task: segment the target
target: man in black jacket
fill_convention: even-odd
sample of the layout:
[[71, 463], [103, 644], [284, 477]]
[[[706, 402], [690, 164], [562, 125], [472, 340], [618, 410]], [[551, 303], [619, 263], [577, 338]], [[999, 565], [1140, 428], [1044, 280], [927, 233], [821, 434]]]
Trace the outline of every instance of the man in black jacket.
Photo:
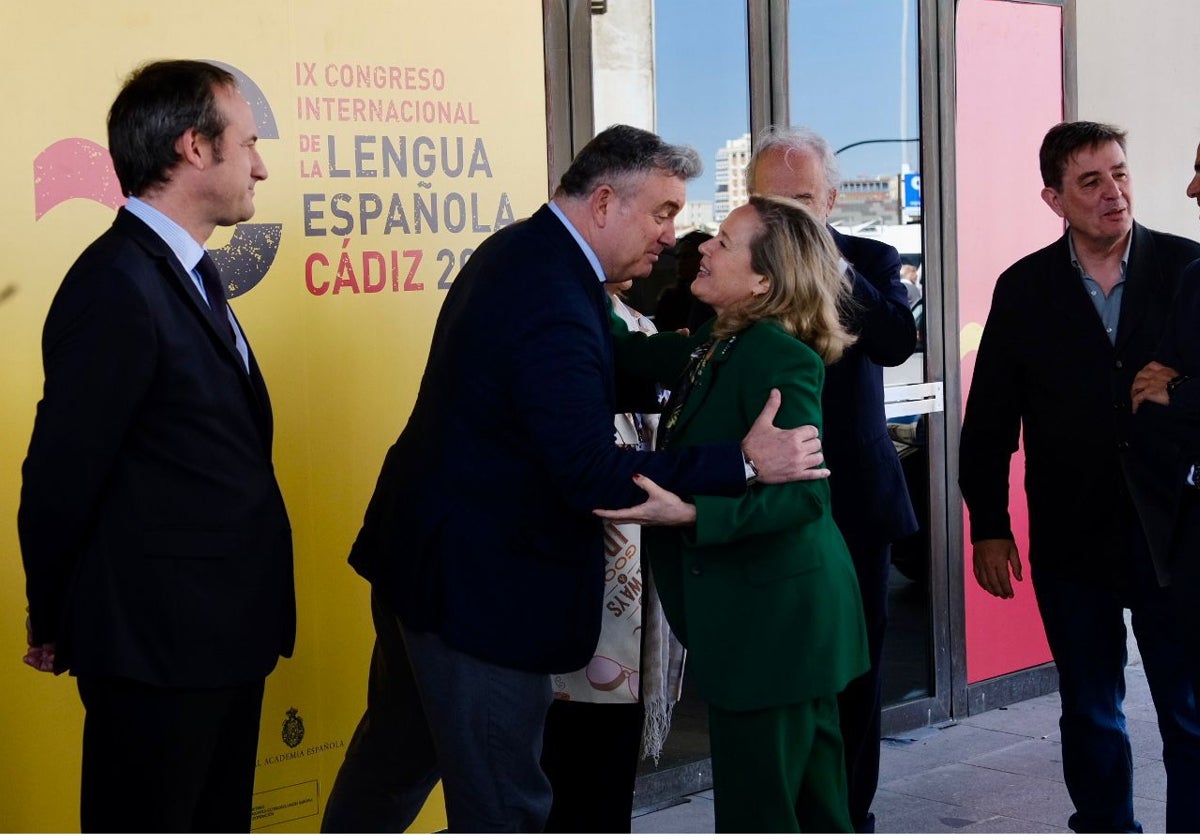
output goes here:
[[[1152, 362], [1135, 376], [1131, 397], [1146, 440], [1158, 457], [1142, 475], [1143, 494], [1156, 516], [1147, 526], [1148, 536], [1163, 555], [1169, 572], [1175, 610], [1183, 638], [1194, 692], [1200, 692], [1200, 580], [1200, 260], [1187, 266], [1162, 340]], [[1200, 147], [1186, 194], [1200, 204]]]
[[999, 277], [977, 356], [962, 429], [959, 482], [969, 511], [975, 576], [980, 586], [995, 597], [1012, 598], [1012, 577], [1022, 580], [1022, 564], [1012, 536], [1008, 507], [1009, 462], [1023, 434], [1032, 581], [1050, 648], [1059, 672], [1064, 777], [1076, 811], [1068, 823], [1077, 832], [1139, 832], [1133, 809], [1130, 747], [1122, 711], [1126, 639], [1123, 609], [1128, 608], [1157, 710], [1168, 782], [1167, 831], [1200, 831], [1200, 725], [1178, 635], [1171, 620], [1165, 566], [1151, 541], [1136, 477], [1148, 455], [1133, 423], [1129, 397], [1134, 375], [1149, 362], [1162, 334], [1185, 265], [1200, 256], [1198, 243], [1141, 227], [1133, 221], [1131, 177], [1125, 156], [1125, 132], [1094, 122], [1074, 122], [1055, 125], [1044, 138], [1040, 154], [1044, 202], [1070, 225], [1062, 239], [1018, 261]]
[[132, 75], [109, 110], [109, 147], [127, 204], [70, 268], [50, 307], [43, 334], [45, 383], [24, 468], [18, 525], [29, 599], [30, 637], [25, 662], [40, 670], [73, 673], [85, 708], [80, 821], [85, 832], [248, 832], [264, 678], [294, 646], [295, 614], [290, 524], [271, 461], [272, 417], [265, 383], [204, 243], [217, 226], [238, 224], [254, 214], [254, 186], [268, 175], [256, 148], [256, 120], [229, 71], [200, 61], [164, 61], [145, 66]]

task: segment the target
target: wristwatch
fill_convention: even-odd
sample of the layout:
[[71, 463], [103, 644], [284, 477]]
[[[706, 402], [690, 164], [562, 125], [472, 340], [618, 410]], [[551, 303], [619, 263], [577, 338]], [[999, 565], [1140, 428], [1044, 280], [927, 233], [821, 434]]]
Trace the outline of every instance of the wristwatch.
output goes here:
[[744, 464], [745, 478], [747, 486], [753, 486], [759, 479], [759, 475], [758, 470], [753, 461], [742, 450], [742, 456]]
[[1191, 376], [1182, 374], [1171, 378], [1166, 385], [1166, 393], [1169, 399], [1178, 387], [1192, 378]]

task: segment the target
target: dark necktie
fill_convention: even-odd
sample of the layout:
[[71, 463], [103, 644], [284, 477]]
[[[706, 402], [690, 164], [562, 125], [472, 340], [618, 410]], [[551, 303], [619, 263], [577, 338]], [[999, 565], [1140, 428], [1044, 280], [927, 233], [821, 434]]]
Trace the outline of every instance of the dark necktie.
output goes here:
[[236, 335], [229, 317], [224, 286], [221, 281], [218, 269], [207, 250], [197, 264], [197, 269], [200, 275], [209, 304], [219, 328], [226, 330], [236, 346]]

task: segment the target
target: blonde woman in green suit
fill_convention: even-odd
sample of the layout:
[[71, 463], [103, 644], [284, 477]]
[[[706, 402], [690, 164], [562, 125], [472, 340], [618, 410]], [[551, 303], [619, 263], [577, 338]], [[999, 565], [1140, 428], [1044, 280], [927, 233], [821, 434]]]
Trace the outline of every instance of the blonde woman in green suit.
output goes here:
[[[739, 498], [700, 496], [684, 500], [640, 476], [634, 479], [649, 496], [639, 507], [596, 513], [609, 520], [663, 526], [644, 531], [644, 547], [671, 626], [687, 647], [690, 679], [708, 703], [717, 831], [723, 832], [851, 832], [836, 694], [868, 666], [865, 628], [855, 574], [846, 546], [831, 516], [827, 479], [772, 485], [754, 484]], [[660, 427], [660, 447], [673, 449], [744, 436], [773, 388], [783, 395], [777, 422], [780, 426], [821, 425], [821, 391], [825, 370], [854, 340], [839, 323], [838, 308], [847, 291], [841, 259], [825, 228], [799, 202], [757, 196], [726, 218], [717, 237], [705, 243], [693, 293], [718, 313], [693, 339], [678, 336], [646, 341], [631, 335], [617, 342], [623, 366], [676, 384]]]

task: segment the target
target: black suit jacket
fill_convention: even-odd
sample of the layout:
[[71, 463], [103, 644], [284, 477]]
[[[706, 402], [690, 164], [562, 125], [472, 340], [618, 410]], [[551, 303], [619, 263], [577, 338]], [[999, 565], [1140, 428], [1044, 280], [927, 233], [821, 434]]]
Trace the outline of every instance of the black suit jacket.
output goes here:
[[959, 481], [970, 516], [972, 541], [1012, 537], [1008, 509], [1008, 467], [1022, 432], [1025, 452], [1025, 487], [1029, 511], [1030, 565], [1037, 573], [1119, 587], [1125, 584], [1130, 534], [1137, 521], [1130, 477], [1141, 469], [1147, 452], [1140, 444], [1129, 407], [1132, 378], [1150, 360], [1161, 337], [1185, 265], [1200, 256], [1197, 242], [1134, 225], [1116, 345], [1111, 344], [1069, 255], [1066, 236], [1017, 262], [998, 278], [976, 360], [961, 436]]
[[859, 337], [838, 362], [828, 368], [822, 398], [824, 422], [822, 444], [831, 473], [832, 509], [835, 521], [852, 545], [860, 544], [866, 534], [883, 545], [915, 532], [918, 526], [894, 444], [888, 435], [884, 402], [882, 366], [898, 366], [910, 357], [916, 346], [916, 327], [900, 277], [900, 256], [894, 247], [874, 240], [846, 235], [828, 228], [838, 248], [851, 267], [854, 308], [847, 327]]
[[1167, 407], [1144, 402], [1135, 417], [1134, 428], [1146, 457], [1140, 460], [1133, 476], [1134, 496], [1158, 565], [1168, 571], [1172, 582], [1184, 580], [1195, 592], [1200, 582], [1200, 491], [1187, 484], [1188, 473], [1200, 457], [1200, 261], [1195, 261], [1186, 268], [1155, 357], [1157, 361], [1191, 378], [1175, 388]]
[[645, 498], [631, 480], [639, 472], [680, 493], [736, 494], [745, 490], [739, 443], [670, 453], [639, 453], [615, 448], [611, 423], [617, 404], [608, 303], [599, 280], [575, 240], [547, 206], [530, 218], [500, 230], [481, 244], [455, 280], [440, 312], [417, 400], [406, 427], [388, 453], [349, 560], [410, 628], [436, 631], [448, 645], [486, 661], [536, 672], [567, 672], [585, 665], [598, 638], [604, 568], [601, 526], [592, 509], [624, 507]]
[[218, 687], [262, 679], [294, 645], [295, 617], [290, 526], [271, 463], [272, 417], [266, 389], [253, 356], [248, 373], [226, 329], [220, 329], [189, 275], [157, 234], [124, 209], [111, 228], [85, 250], [66, 275], [47, 316], [43, 338], [45, 383], [25, 464], [18, 522], [35, 643], [57, 642], [56, 666], [79, 675], [119, 676], [167, 687]]

